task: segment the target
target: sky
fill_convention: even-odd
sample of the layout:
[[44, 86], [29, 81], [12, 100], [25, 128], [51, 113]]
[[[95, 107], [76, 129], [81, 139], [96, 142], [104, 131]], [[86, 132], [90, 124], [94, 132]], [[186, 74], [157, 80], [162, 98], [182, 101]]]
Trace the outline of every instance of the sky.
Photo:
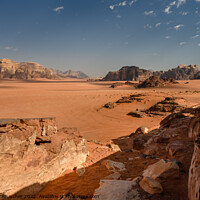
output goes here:
[[159, 70], [165, 70], [176, 67], [180, 64], [196, 64], [200, 65], [200, 0], [128, 0], [124, 1], [118, 0], [0, 0], [0, 58], [7, 58], [19, 62], [29, 61], [38, 63], [46, 67], [63, 70], [80, 70], [93, 77], [105, 76], [108, 71], [114, 71], [119, 69], [123, 66], [134, 65], [144, 69]]

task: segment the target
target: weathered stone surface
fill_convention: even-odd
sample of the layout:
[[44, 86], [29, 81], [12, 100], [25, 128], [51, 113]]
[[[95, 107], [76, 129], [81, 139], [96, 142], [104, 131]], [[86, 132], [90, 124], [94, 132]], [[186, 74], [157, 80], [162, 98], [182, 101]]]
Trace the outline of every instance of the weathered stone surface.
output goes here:
[[167, 145], [169, 146], [166, 147], [166, 149], [169, 153], [170, 156], [174, 156], [177, 152], [183, 149], [184, 149], [184, 145], [183, 141], [178, 140], [174, 140], [176, 141], [173, 141]]
[[188, 192], [189, 200], [199, 200], [200, 198], [200, 115], [192, 120], [190, 125], [188, 135], [193, 138], [195, 139], [194, 148], [193, 154], [189, 171], [188, 186]]
[[154, 164], [148, 166], [146, 170], [144, 170], [143, 175], [145, 177], [150, 177], [154, 179], [159, 178], [165, 178], [169, 176], [171, 176], [175, 174], [178, 174], [179, 168], [179, 166], [175, 163], [177, 162], [171, 161], [166, 162], [165, 160], [161, 159], [161, 160], [157, 162]]
[[[11, 195], [24, 188], [35, 184], [42, 185], [51, 180], [56, 178], [60, 175], [67, 169], [72, 169], [85, 161], [87, 155], [86, 146], [86, 142], [80, 135], [76, 129], [68, 128], [57, 130], [56, 124], [54, 118], [28, 119], [11, 120], [11, 123], [5, 121], [0, 124], [0, 130], [6, 128], [6, 132], [0, 132], [0, 193], [7, 195]], [[29, 192], [32, 193], [42, 188], [33, 187]]]
[[150, 131], [149, 130], [147, 127], [141, 126], [143, 127], [139, 127], [136, 131], [135, 133], [138, 134], [146, 134]]
[[109, 175], [105, 177], [104, 176], [104, 180], [116, 180], [120, 179], [121, 175], [120, 173], [116, 172], [114, 173]]
[[[136, 183], [132, 181], [116, 180], [101, 180], [100, 185], [100, 187], [96, 189], [94, 195], [99, 197], [98, 198], [100, 200], [141, 200], [140, 194], [139, 193], [137, 189], [132, 189], [135, 184]], [[93, 198], [93, 200], [97, 199], [95, 198]]]
[[105, 108], [112, 109], [115, 107], [115, 103], [111, 102], [106, 103], [103, 107]]
[[150, 135], [146, 134], [147, 135], [142, 135], [137, 137], [133, 139], [133, 149], [135, 149], [139, 150], [143, 148], [144, 148], [144, 144], [152, 137]]
[[160, 183], [156, 180], [152, 178], [148, 177], [144, 177], [139, 183], [140, 186], [144, 191], [150, 193], [148, 194], [153, 194], [162, 193], [163, 189]]

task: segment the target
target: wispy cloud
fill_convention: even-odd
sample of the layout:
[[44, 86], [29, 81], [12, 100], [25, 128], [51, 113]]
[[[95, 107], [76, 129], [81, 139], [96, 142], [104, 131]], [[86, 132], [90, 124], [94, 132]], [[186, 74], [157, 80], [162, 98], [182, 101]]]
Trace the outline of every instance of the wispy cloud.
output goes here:
[[195, 39], [199, 37], [199, 35], [198, 34], [193, 36], [190, 38]]
[[154, 11], [152, 10], [150, 11], [145, 11], [144, 14], [148, 16], [155, 16], [156, 15]]
[[122, 17], [118, 14], [117, 16], [116, 14], [116, 18], [120, 18]]
[[165, 39], [170, 39], [170, 36], [165, 36]]
[[156, 22], [155, 27], [159, 27], [162, 23], [160, 22], [158, 23], [157, 24]]
[[196, 44], [200, 47], [200, 43]]
[[185, 16], [189, 14], [189, 12], [185, 11], [180, 12], [180, 14], [184, 16]]
[[147, 24], [143, 27], [146, 29], [147, 28], [151, 29], [153, 27], [149, 24]]
[[172, 13], [171, 9], [173, 6], [177, 6], [178, 9], [181, 5], [182, 5], [186, 3], [186, 0], [178, 0], [177, 2], [175, 1], [171, 2], [164, 10], [165, 13], [167, 14], [171, 14]]
[[59, 6], [61, 7], [57, 7], [53, 9], [54, 12], [59, 13], [63, 10], [64, 10], [64, 6]]
[[180, 42], [179, 45], [182, 46], [186, 44], [186, 42]]
[[174, 27], [175, 30], [180, 30], [180, 28], [184, 26], [183, 24], [180, 24], [175, 26]]
[[127, 1], [123, 1], [117, 4], [110, 5], [109, 7], [112, 11], [113, 10], [117, 7], [123, 7], [130, 6], [130, 7], [138, 0], [133, 0], [129, 2]]
[[178, 0], [177, 3], [177, 8], [178, 8], [182, 5], [186, 3], [186, 0]]
[[196, 2], [200, 2], [200, 0], [195, 0]]
[[18, 51], [18, 49], [14, 47], [10, 46], [5, 46], [4, 49], [8, 51]]

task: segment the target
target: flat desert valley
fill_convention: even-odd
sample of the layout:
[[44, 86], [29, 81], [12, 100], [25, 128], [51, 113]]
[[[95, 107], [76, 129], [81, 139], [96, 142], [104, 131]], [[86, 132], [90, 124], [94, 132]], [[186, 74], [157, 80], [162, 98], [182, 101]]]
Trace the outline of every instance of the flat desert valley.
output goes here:
[[[168, 87], [158, 88], [154, 88], [136, 89], [130, 86], [122, 86], [115, 88], [110, 88], [110, 85], [114, 82], [89, 82], [81, 80], [79, 81], [71, 79], [64, 81], [32, 81], [10, 80], [0, 80], [0, 118], [30, 118], [55, 117], [59, 128], [66, 127], [76, 127], [87, 140], [95, 140], [105, 142], [119, 137], [128, 135], [135, 131], [138, 127], [143, 126], [147, 127], [150, 129], [156, 128], [159, 124], [162, 118], [161, 116], [153, 117], [137, 118], [136, 119], [126, 114], [137, 109], [147, 109], [156, 103], [162, 100], [166, 97], [183, 97], [184, 101], [180, 103], [190, 106], [199, 104], [200, 100], [200, 80], [181, 81], [177, 84], [169, 85]], [[144, 94], [146, 95], [143, 102], [126, 103], [118, 105], [113, 109], [107, 109], [101, 107], [108, 102], [115, 102], [122, 97], [131, 95], [132, 94]]]

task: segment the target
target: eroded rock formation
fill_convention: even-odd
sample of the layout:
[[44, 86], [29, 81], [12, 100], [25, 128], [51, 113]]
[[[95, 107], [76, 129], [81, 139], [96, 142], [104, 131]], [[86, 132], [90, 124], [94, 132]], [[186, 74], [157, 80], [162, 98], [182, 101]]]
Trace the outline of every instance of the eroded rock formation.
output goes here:
[[41, 65], [37, 64], [39, 63], [28, 62], [24, 62], [20, 63], [12, 61], [9, 59], [1, 59], [0, 62], [0, 77], [1, 79], [5, 78], [14, 79], [21, 79], [26, 80], [40, 78], [54, 79], [58, 79], [59, 78], [54, 72], [52, 69], [46, 68]]
[[0, 194], [11, 195], [26, 187], [27, 187], [26, 194], [33, 194], [42, 189], [45, 184], [61, 175], [65, 170], [73, 168], [85, 162], [87, 154], [86, 149], [86, 141], [81, 136], [77, 130], [73, 128], [65, 128], [58, 130], [54, 118], [44, 118], [40, 119], [30, 119], [8, 120], [1, 120], [0, 123]]

